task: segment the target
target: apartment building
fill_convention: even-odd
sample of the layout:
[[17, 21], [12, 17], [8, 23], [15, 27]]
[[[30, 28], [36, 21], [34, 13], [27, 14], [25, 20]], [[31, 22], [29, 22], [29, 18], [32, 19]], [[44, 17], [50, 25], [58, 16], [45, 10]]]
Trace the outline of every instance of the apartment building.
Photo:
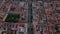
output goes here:
[[[2, 33], [2, 34], [4, 33], [4, 34], [27, 34], [28, 33], [28, 25], [29, 25], [29, 26], [33, 24], [33, 27], [29, 27], [31, 29], [31, 32], [33, 30], [34, 32], [33, 32], [34, 34], [60, 34], [59, 32], [60, 32], [60, 1], [57, 1], [58, 0], [54, 1], [54, 0], [46, 0], [46, 1], [45, 0], [31, 0], [32, 1], [32, 3], [31, 2], [29, 3], [30, 0], [0, 0], [0, 33]], [[28, 17], [31, 18], [32, 20], [29, 20], [32, 21], [32, 23], [30, 21], [29, 24], [28, 24]], [[30, 12], [31, 14], [28, 13], [29, 11], [32, 11]], [[28, 16], [28, 14], [30, 15]], [[31, 15], [33, 16], [31, 17]], [[30, 9], [31, 6], [31, 9]], [[32, 6], [31, 5], [32, 4]], [[30, 6], [29, 5], [30, 5]], [[33, 20], [33, 21], [32, 20]], [[31, 23], [31, 24], [30, 23]], [[30, 25], [29, 24], [30, 24]], [[33, 29], [34, 28], [34, 29]]]
[[[47, 2], [43, 1], [45, 2], [41, 1], [36, 1], [38, 2], [34, 2], [32, 3], [33, 7], [32, 6], [33, 12], [33, 20], [34, 30], [34, 34], [57, 34], [57, 32], [55, 28], [56, 24], [60, 24], [58, 21], [59, 21], [59, 17], [60, 15], [59, 13], [60, 13], [59, 9], [56, 9], [60, 7], [59, 4], [60, 6], [60, 1], [55, 1]], [[57, 11], [56, 12], [56, 10], [57, 10]], [[59, 26], [58, 25], [58, 27], [59, 27]], [[57, 27], [57, 29], [58, 29], [58, 28]], [[37, 32], [37, 30], [38, 30], [38, 31]], [[59, 34], [59, 33], [58, 32], [58, 34]]]
[[[21, 0], [3, 0], [0, 7], [0, 18], [1, 16], [0, 23], [1, 21], [0, 26], [0, 28], [1, 34], [23, 34], [27, 34], [28, 22], [28, 3], [24, 0], [25, 1]], [[14, 21], [16, 20], [14, 19], [19, 20], [16, 22], [12, 22]], [[0, 1], [1, 3], [1, 0]], [[15, 17], [15, 15], [16, 15], [16, 16]], [[4, 33], [2, 33], [2, 32], [3, 32]]]
[[[8, 26], [7, 26], [8, 28], [7, 28], [8, 29], [8, 32], [7, 33], [9, 34], [8, 32], [12, 33], [12, 34], [27, 34], [27, 23], [15, 23], [15, 24], [13, 23], [13, 24], [7, 24]], [[11, 31], [12, 31], [12, 32]]]

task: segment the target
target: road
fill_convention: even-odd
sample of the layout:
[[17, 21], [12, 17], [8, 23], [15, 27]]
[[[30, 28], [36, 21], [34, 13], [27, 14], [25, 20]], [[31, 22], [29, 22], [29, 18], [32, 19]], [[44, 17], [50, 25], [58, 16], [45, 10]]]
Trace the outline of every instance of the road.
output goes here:
[[28, 21], [28, 34], [33, 34], [33, 25], [32, 18], [33, 20], [32, 9], [32, 1], [28, 1], [28, 18], [29, 16]]

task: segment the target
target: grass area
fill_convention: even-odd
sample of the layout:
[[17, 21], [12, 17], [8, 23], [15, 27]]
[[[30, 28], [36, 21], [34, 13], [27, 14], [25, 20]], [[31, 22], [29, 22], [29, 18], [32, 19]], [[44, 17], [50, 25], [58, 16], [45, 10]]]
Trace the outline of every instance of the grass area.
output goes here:
[[6, 31], [4, 31], [0, 34], [6, 34]]
[[55, 25], [56, 32], [60, 32], [60, 27], [56, 26]]
[[5, 22], [17, 22], [20, 17], [20, 15], [18, 14], [8, 13], [8, 15], [6, 19], [5, 18]]
[[7, 34], [13, 34], [13, 31], [9, 30], [8, 29]]

